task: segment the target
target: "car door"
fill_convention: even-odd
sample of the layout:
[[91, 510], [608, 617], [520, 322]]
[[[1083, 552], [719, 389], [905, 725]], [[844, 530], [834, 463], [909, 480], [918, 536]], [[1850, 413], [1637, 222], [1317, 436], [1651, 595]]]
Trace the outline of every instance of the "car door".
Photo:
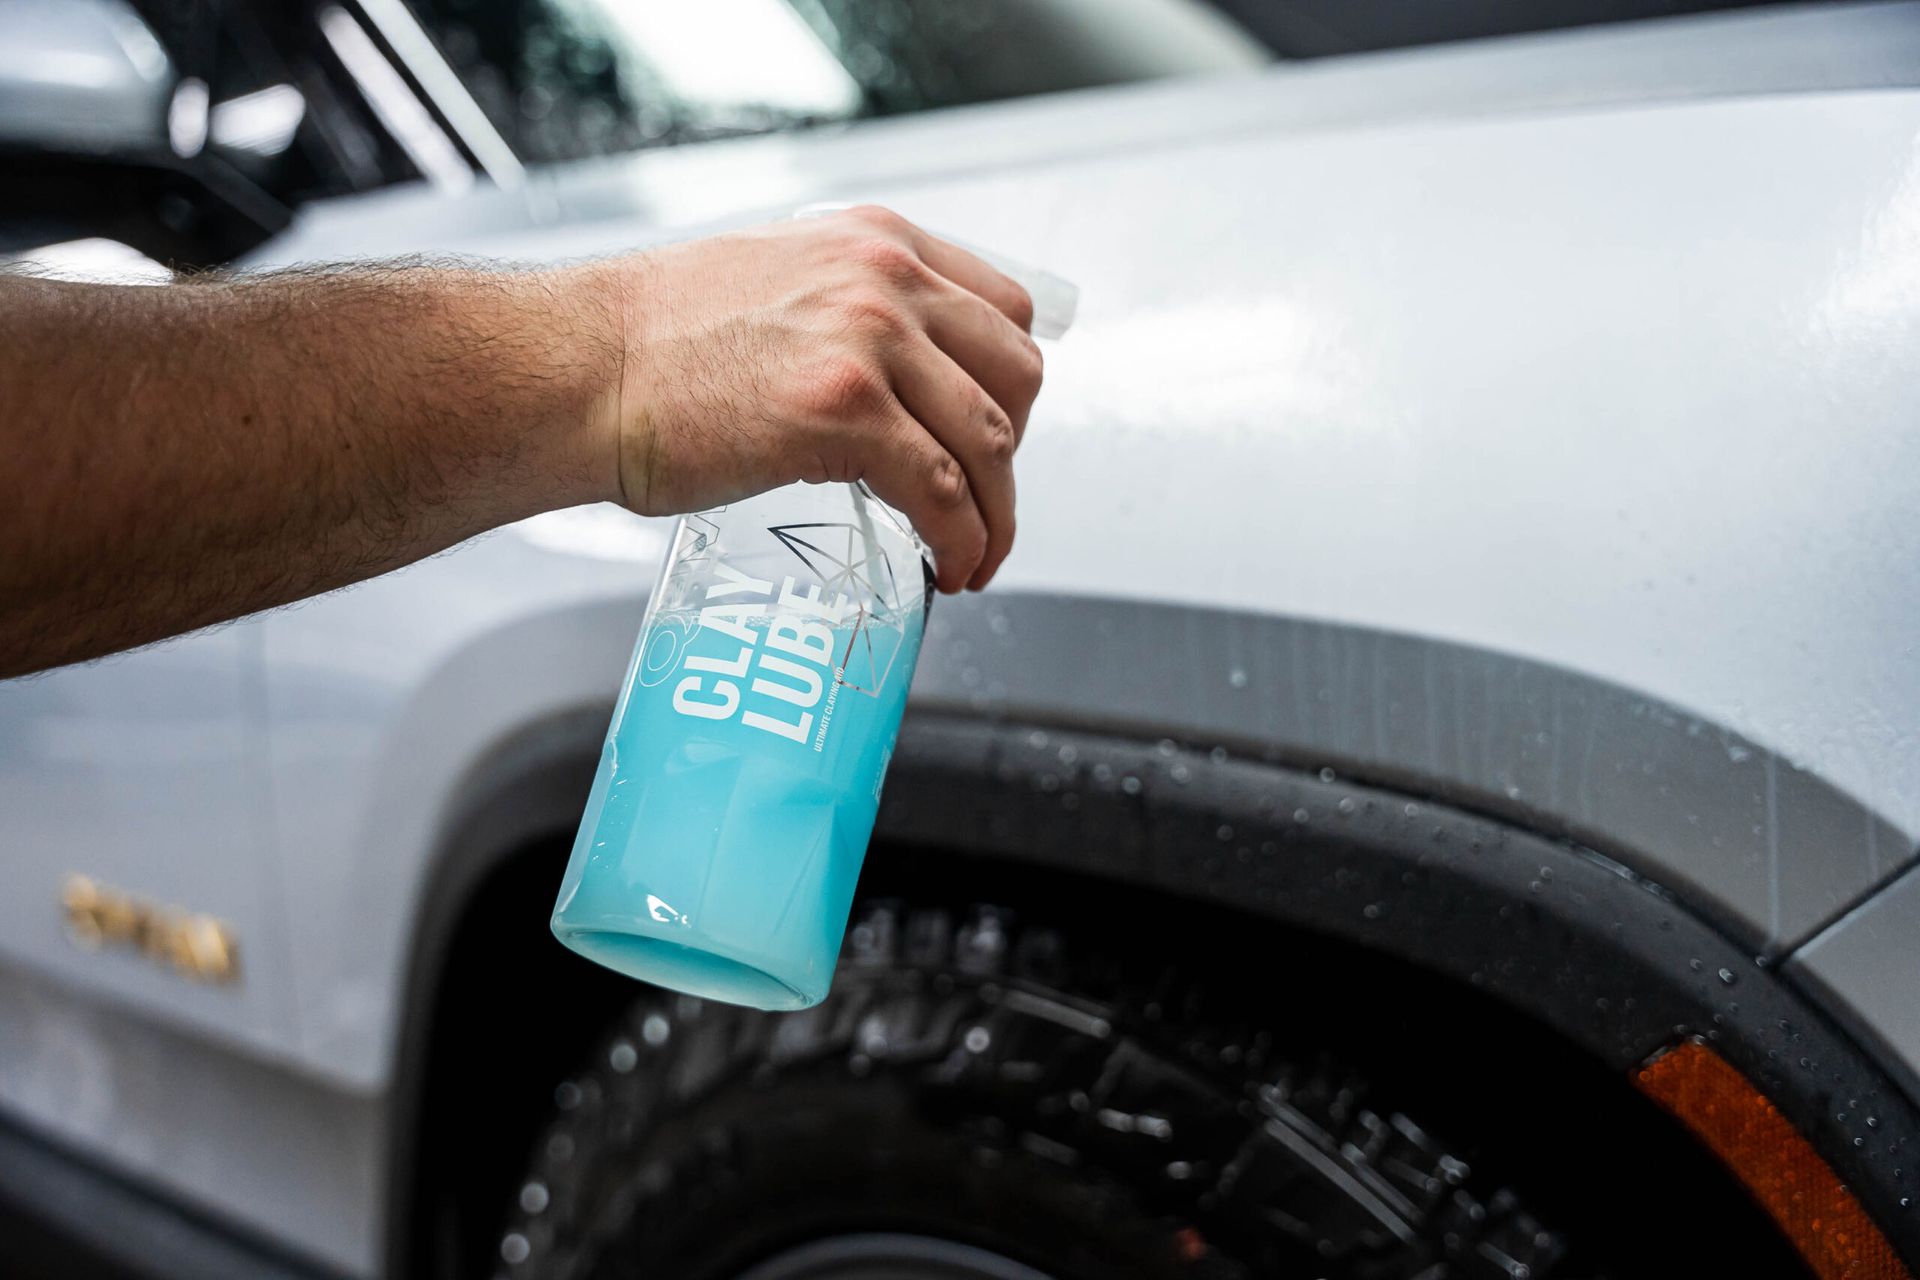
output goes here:
[[111, 1046], [79, 1033], [102, 1006], [262, 1050], [288, 1043], [290, 1024], [282, 994], [281, 908], [267, 813], [261, 732], [260, 625], [250, 621], [114, 657], [0, 683], [0, 860], [5, 863], [7, 892], [0, 894], [0, 1044], [51, 1057], [25, 1063], [0, 1049], [0, 1103], [53, 1121], [79, 1102], [73, 1092], [110, 1063]]

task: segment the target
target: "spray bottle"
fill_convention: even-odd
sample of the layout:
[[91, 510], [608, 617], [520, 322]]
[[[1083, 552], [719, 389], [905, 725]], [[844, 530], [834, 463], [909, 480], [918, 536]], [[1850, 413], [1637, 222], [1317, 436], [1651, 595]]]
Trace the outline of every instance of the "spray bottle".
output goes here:
[[[858, 483], [792, 486], [680, 519], [625, 678], [551, 920], [563, 944], [607, 967], [662, 987], [754, 1008], [790, 1010], [817, 1004], [827, 994], [931, 606], [934, 579], [924, 545], [906, 520]], [[1034, 336], [1057, 339], [1071, 322], [1078, 291], [1063, 279], [963, 245], [1026, 287], [1034, 301]]]

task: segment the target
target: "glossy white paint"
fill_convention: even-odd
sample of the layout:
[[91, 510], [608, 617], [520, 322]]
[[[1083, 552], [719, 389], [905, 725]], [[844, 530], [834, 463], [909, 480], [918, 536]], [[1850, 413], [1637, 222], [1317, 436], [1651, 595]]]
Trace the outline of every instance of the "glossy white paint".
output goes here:
[[[378, 1270], [383, 1226], [385, 1101], [321, 1087], [201, 1035], [198, 1029], [169, 1017], [161, 1020], [37, 981], [30, 974], [0, 965], [0, 1110], [68, 1147], [99, 1153], [136, 1183], [163, 1188], [170, 1198], [216, 1216], [249, 1224], [288, 1253], [319, 1260], [342, 1275], [371, 1276]], [[0, 1256], [13, 1263], [11, 1239], [0, 1240]]]
[[[635, 206], [680, 181], [731, 176], [711, 198], [740, 201], [779, 185], [784, 196], [864, 195], [1087, 283], [1081, 327], [1052, 354], [1049, 386], [1023, 459], [1023, 537], [1003, 585], [1031, 590], [1130, 595], [1346, 622], [1451, 640], [1574, 668], [1672, 702], [1817, 771], [1910, 834], [1920, 811], [1901, 783], [1917, 760], [1898, 711], [1920, 700], [1893, 617], [1913, 616], [1907, 580], [1885, 572], [1913, 551], [1891, 477], [1904, 470], [1914, 297], [1903, 285], [1920, 97], [1896, 91], [1672, 101], [1603, 111], [1520, 111], [1541, 70], [1512, 49], [1520, 98], [1491, 113], [1435, 100], [1430, 57], [1388, 58], [1323, 74], [1168, 86], [655, 155], [544, 176], [557, 205]], [[636, 617], [647, 570], [536, 552], [511, 534], [268, 620], [266, 647], [275, 793], [293, 921], [302, 1058], [365, 1088], [381, 1080], [394, 1023], [405, 909], [447, 785], [488, 742], [541, 712], [605, 698], [627, 641], [565, 617], [600, 605]], [[679, 232], [633, 216], [534, 227], [499, 192], [449, 205], [403, 193], [311, 213], [269, 260], [342, 252], [479, 251], [537, 260], [604, 250]], [[989, 175], [820, 190], [851, 153], [884, 173], [883, 154], [964, 162], [967, 139], [1011, 154]], [[1037, 163], [1050, 144], [1159, 119], [1160, 145]], [[1331, 97], [1378, 116], [1315, 130], [1308, 106]], [[1577, 59], [1589, 97], [1608, 98], [1604, 59]], [[1272, 134], [1241, 135], [1262, 105], [1288, 122]], [[1199, 137], [1177, 145], [1163, 134], [1173, 107]], [[1024, 129], [1022, 117], [1076, 122], [1088, 131]], [[1875, 585], [1837, 566], [1881, 565]], [[1784, 618], [1781, 600], [1817, 602]]]
[[[1006, 585], [1139, 595], [1289, 613], [1431, 636], [1562, 664], [1688, 708], [1826, 776], [1912, 836], [1920, 832], [1920, 678], [1909, 624], [1920, 615], [1920, 534], [1903, 481], [1920, 460], [1920, 94], [1875, 93], [1726, 102], [1203, 148], [1038, 176], [1026, 188], [1053, 216], [1030, 254], [1089, 286], [1080, 324], [1051, 362], [1047, 408], [1023, 458], [1024, 540]], [[962, 188], [903, 195], [907, 212], [1011, 237], [1017, 216]], [[1152, 227], [1105, 216], [1157, 187]], [[1285, 175], [1235, 199], [1236, 174]], [[1173, 537], [1180, 515], [1205, 512], [1194, 539]], [[1174, 242], [1214, 246], [1204, 256], [1161, 251]]]
[[[1325, 620], [1446, 640], [1572, 669], [1663, 701], [1823, 777], [1901, 833], [1892, 850], [1766, 847], [1758, 863], [1713, 867], [1712, 839], [1673, 877], [1713, 894], [1775, 943], [1798, 937], [1910, 851], [1920, 813], [1910, 787], [1920, 742], [1903, 727], [1920, 694], [1898, 618], [1914, 616], [1913, 536], [1896, 477], [1917, 459], [1909, 432], [1916, 359], [1909, 253], [1920, 95], [1898, 91], [1708, 98], [1588, 111], [1478, 114], [1312, 130], [1298, 109], [1320, 86], [1277, 74], [1256, 90], [1295, 122], [1273, 135], [1195, 139], [1086, 158], [1026, 158], [985, 176], [875, 183], [857, 192], [1086, 284], [1080, 327], [1050, 355], [1050, 382], [1022, 457], [1023, 542], [1001, 585], [1046, 593], [1131, 596]], [[377, 247], [504, 252], [535, 259], [609, 250], [663, 234], [638, 218], [450, 236], [400, 217]], [[764, 152], [783, 178], [835, 168], [808, 152], [874, 145], [853, 135], [743, 146], [739, 161]], [[1380, 102], [1411, 100], [1399, 78], [1425, 69], [1411, 58], [1372, 67]], [[962, 123], [951, 118], [886, 126], [903, 147], [923, 126], [952, 155]], [[592, 168], [552, 178], [564, 206], [574, 181], [600, 191], [607, 175]], [[1807, 861], [1836, 862], [1823, 893], [1806, 894]], [[646, 206], [652, 157], [632, 164], [633, 204]], [[1247, 84], [1215, 88], [1244, 112]], [[681, 178], [700, 160], [662, 161]], [[989, 148], [1010, 131], [980, 129]]]
[[[0, 969], [17, 968], [54, 987], [110, 993], [120, 1004], [165, 1011], [170, 1021], [233, 1046], [271, 1055], [291, 1050], [293, 1028], [284, 943], [282, 893], [263, 758], [264, 710], [259, 680], [260, 622], [254, 621], [101, 661], [0, 684], [0, 852], [7, 888], [0, 895]], [[230, 986], [200, 986], [130, 949], [85, 950], [67, 937], [61, 905], [64, 880], [79, 873], [154, 902], [216, 916], [230, 923], [240, 943], [241, 978]]]
[[[289, 1064], [299, 1055], [288, 961], [287, 896], [280, 880], [266, 755], [260, 619], [125, 655], [0, 685], [0, 1110], [190, 1201], [253, 1222], [298, 1248], [370, 1275], [378, 1233], [376, 1109], [370, 1103], [289, 1087]], [[240, 978], [229, 986], [198, 985], [128, 948], [85, 950], [67, 937], [61, 907], [63, 882], [75, 872], [162, 904], [223, 918], [239, 941]]]

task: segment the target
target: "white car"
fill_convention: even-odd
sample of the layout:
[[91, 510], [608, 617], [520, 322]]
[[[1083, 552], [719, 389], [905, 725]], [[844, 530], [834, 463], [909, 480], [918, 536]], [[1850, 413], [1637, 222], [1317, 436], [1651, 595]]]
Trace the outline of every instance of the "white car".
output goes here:
[[[232, 48], [274, 53], [228, 85], [176, 52], [177, 8], [143, 26], [111, 0], [51, 9], [0, 10], [0, 208], [8, 249], [49, 270], [164, 259], [261, 267], [424, 252], [544, 261], [633, 248], [831, 200], [869, 200], [1080, 283], [1080, 320], [1056, 348], [1020, 462], [1021, 542], [990, 593], [937, 601], [834, 994], [815, 1011], [769, 1016], [672, 996], [600, 972], [553, 942], [546, 918], [669, 525], [603, 507], [550, 513], [348, 591], [118, 658], [0, 685], [0, 1227], [51, 1275], [83, 1256], [144, 1275], [941, 1280], [1909, 1276], [1920, 1262], [1920, 871], [1920, 5], [1774, 7], [1441, 43], [1513, 28], [1500, 6], [1155, 3], [532, 5], [522, 26], [453, 1], [233, 7]], [[110, 75], [56, 113], [15, 51], [72, 41], [82, 12]], [[109, 116], [107, 94], [152, 146], [47, 140]]]

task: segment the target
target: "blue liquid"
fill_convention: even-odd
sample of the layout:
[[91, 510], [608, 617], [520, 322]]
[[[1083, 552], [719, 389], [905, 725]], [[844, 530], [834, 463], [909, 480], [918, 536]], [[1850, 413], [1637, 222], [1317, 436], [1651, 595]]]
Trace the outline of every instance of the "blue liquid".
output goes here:
[[[753, 689], [770, 648], [765, 638], [747, 647], [736, 637], [703, 629], [688, 639], [671, 675], [650, 687], [635, 681], [643, 656], [672, 619], [656, 623], [643, 635], [606, 743], [552, 920], [555, 936], [577, 952], [626, 975], [691, 994], [763, 1009], [800, 1009], [823, 1000], [830, 983], [920, 644], [920, 617], [900, 631], [860, 637], [847, 627], [834, 627], [833, 659], [818, 669], [822, 692], [809, 707]], [[701, 718], [676, 709], [675, 691], [690, 658], [749, 666], [730, 683], [739, 701], [727, 718]], [[811, 692], [811, 680], [795, 676], [791, 659], [764, 677], [803, 698]], [[877, 645], [897, 650], [880, 656], [885, 679], [868, 679]], [[780, 733], [751, 726], [750, 711], [784, 727]], [[723, 676], [701, 675], [701, 693], [712, 693]]]

